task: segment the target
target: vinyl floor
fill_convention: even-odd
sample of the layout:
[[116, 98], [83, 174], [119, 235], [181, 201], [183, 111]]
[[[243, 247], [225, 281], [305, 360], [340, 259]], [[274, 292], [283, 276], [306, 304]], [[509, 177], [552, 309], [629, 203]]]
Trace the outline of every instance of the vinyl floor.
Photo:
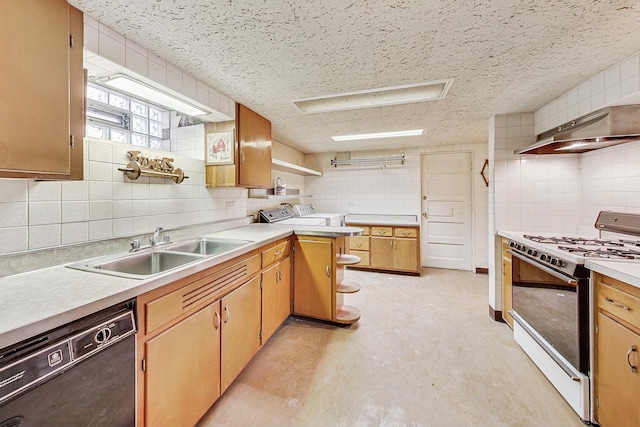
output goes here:
[[347, 328], [291, 317], [285, 322], [199, 423], [199, 427], [250, 427], [254, 426], [303, 427], [343, 426], [347, 427], [386, 426], [462, 427], [467, 426], [528, 426], [565, 427], [582, 426], [580, 419], [514, 341], [511, 329], [505, 324], [492, 321], [488, 315], [488, 276], [453, 270], [423, 269], [422, 277], [418, 277], [348, 270], [345, 277], [362, 283], [361, 292], [345, 296], [345, 304], [357, 306], [362, 314], [360, 321]]

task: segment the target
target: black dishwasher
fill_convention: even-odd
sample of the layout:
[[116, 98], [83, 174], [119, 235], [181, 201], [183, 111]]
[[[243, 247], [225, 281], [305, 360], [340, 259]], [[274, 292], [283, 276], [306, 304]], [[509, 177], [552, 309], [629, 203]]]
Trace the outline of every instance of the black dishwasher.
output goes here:
[[135, 425], [135, 323], [134, 310], [134, 300], [119, 304], [4, 349], [0, 350], [0, 427], [54, 427], [115, 426], [130, 427]]

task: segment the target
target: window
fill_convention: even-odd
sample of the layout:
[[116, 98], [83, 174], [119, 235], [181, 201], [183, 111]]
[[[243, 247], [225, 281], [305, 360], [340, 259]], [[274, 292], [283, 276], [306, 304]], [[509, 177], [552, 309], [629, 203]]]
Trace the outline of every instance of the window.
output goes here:
[[161, 149], [162, 133], [162, 115], [165, 111], [153, 105], [90, 82], [87, 87], [87, 111], [86, 136], [114, 141], [121, 143], [125, 143], [141, 147], [147, 147], [155, 149]]

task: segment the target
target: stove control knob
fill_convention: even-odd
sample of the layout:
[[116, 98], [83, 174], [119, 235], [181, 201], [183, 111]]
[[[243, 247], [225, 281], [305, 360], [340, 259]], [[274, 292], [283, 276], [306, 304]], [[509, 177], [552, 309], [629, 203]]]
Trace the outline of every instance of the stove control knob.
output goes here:
[[537, 255], [537, 251], [536, 251], [532, 249], [528, 249], [527, 254], [531, 256], [536, 257]]
[[545, 254], [543, 254], [540, 256], [540, 260], [543, 261], [548, 261], [550, 257], [549, 257]]

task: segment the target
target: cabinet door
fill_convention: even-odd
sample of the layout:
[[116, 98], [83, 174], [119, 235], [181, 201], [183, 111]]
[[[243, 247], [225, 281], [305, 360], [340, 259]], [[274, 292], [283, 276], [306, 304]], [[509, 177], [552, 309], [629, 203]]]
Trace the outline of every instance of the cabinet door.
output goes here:
[[149, 426], [193, 426], [211, 406], [220, 394], [220, 302], [216, 301], [147, 342], [145, 346], [146, 368], [145, 422]]
[[409, 271], [416, 271], [418, 268], [417, 245], [417, 239], [411, 238], [402, 238], [400, 239], [393, 239], [393, 248], [394, 252], [393, 257], [394, 265], [394, 269]]
[[512, 263], [511, 256], [502, 255], [502, 319], [513, 329], [513, 318], [509, 313], [512, 309]]
[[222, 338], [221, 387], [223, 393], [259, 349], [260, 345], [261, 301], [260, 274], [229, 294], [222, 299]]
[[[0, 109], [2, 116], [0, 123], [0, 145], [2, 152], [0, 159], [0, 176], [11, 177], [36, 177], [66, 179], [82, 179], [82, 153], [84, 90], [82, 63], [83, 29], [81, 12], [67, 4], [65, 0], [23, 0], [0, 2], [0, 50], [5, 58], [0, 76]], [[79, 168], [79, 172], [72, 170], [72, 163]], [[71, 33], [74, 41], [72, 47], [70, 41]]]
[[270, 121], [241, 104], [238, 104], [236, 118], [237, 122], [238, 142], [238, 185], [251, 188], [272, 188], [271, 175], [271, 125]]
[[[640, 374], [637, 370], [633, 373], [630, 364], [640, 367], [640, 337], [625, 327], [599, 312], [597, 318], [598, 332], [596, 336], [595, 381], [596, 405], [596, 418], [601, 427], [636, 427], [640, 425]], [[636, 351], [631, 351], [634, 345]]]
[[394, 269], [394, 251], [393, 246], [394, 240], [390, 238], [380, 237], [373, 237], [372, 235], [370, 242], [370, 261], [372, 267], [382, 269]]
[[335, 312], [335, 287], [331, 280], [334, 275], [335, 253], [331, 239], [315, 238], [307, 238], [303, 236], [297, 238], [295, 243], [294, 260], [293, 310], [295, 314], [331, 321]]
[[291, 297], [291, 287], [290, 278], [291, 262], [289, 257], [288, 257], [266, 270], [262, 274], [262, 343], [265, 343], [282, 323], [290, 315]]

